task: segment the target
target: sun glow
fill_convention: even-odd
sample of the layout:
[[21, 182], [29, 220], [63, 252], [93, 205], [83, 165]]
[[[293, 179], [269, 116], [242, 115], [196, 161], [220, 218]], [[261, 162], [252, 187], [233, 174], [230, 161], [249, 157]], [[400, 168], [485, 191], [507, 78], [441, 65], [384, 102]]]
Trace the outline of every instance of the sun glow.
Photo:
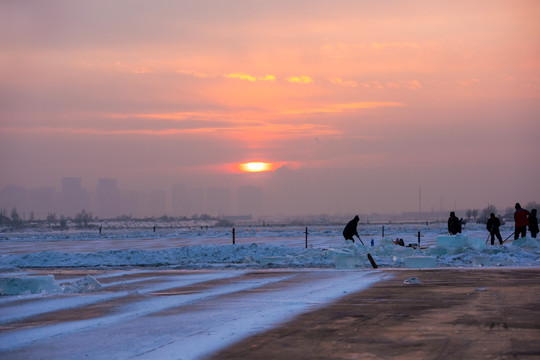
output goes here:
[[240, 167], [243, 171], [248, 172], [259, 172], [268, 171], [271, 169], [271, 165], [269, 163], [261, 162], [247, 162], [249, 163], [244, 163], [240, 165]]

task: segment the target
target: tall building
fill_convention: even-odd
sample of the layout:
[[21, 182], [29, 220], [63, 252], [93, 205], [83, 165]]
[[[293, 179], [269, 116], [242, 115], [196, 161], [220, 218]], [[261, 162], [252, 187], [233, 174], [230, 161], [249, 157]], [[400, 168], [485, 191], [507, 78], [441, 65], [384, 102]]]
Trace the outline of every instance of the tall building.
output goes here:
[[36, 219], [45, 219], [49, 213], [54, 212], [55, 204], [54, 205], [55, 197], [55, 189], [52, 187], [41, 187], [29, 191], [29, 210], [33, 212]]
[[130, 191], [125, 191], [121, 192], [121, 202], [120, 215], [125, 215], [137, 218], [143, 215], [140, 204], [141, 204], [139, 192], [132, 190]]
[[193, 189], [188, 189], [188, 195], [187, 193], [188, 200], [187, 211], [189, 217], [196, 214], [201, 215], [204, 211], [204, 204], [205, 194], [203, 188], [197, 188]]
[[231, 198], [230, 189], [225, 187], [207, 187], [206, 210], [209, 215], [213, 216], [230, 215], [231, 211]]
[[75, 177], [64, 177], [62, 180], [62, 187], [60, 195], [60, 211], [61, 215], [72, 216], [84, 210], [88, 210], [89, 203], [86, 191], [82, 186], [82, 182], [81, 178]]
[[159, 217], [167, 215], [167, 194], [165, 190], [161, 189], [156, 189], [151, 192], [147, 210], [150, 216]]
[[189, 216], [189, 201], [187, 188], [185, 184], [177, 184], [173, 186], [171, 196], [172, 204], [172, 216]]
[[99, 179], [96, 191], [96, 207], [97, 215], [101, 218], [112, 218], [120, 215], [120, 192], [117, 186], [117, 179], [105, 179]]
[[8, 217], [14, 207], [22, 218], [24, 213], [29, 207], [29, 197], [28, 190], [22, 186], [12, 185], [8, 185], [0, 190], [0, 210], [5, 210]]
[[242, 186], [238, 188], [238, 215], [250, 215], [257, 216], [261, 215], [263, 210], [262, 191], [262, 187], [250, 186]]

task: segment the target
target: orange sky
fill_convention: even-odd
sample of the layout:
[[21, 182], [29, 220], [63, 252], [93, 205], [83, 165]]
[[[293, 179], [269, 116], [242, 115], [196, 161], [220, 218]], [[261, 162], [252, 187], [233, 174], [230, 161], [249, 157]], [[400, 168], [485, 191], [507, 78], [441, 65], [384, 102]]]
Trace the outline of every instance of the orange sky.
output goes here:
[[[237, 1], [43, 1], [0, 2], [0, 150], [2, 154], [0, 188], [10, 183], [28, 187], [59, 186], [61, 176], [82, 176], [85, 187], [94, 188], [98, 178], [117, 178], [121, 189], [170, 188], [179, 182], [194, 186], [263, 186], [267, 213], [414, 211], [418, 206], [418, 187], [423, 187], [424, 209], [480, 208], [491, 203], [503, 208], [517, 202], [540, 201], [538, 156], [540, 152], [540, 3], [536, 1]], [[260, 176], [238, 174], [234, 165], [252, 161], [275, 163], [270, 172]]]

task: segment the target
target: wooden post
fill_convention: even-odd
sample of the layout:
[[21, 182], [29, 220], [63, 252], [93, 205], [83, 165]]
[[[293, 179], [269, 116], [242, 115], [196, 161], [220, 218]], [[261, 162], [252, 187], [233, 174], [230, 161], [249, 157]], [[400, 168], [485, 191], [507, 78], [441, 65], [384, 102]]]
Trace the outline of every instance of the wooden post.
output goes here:
[[306, 226], [305, 233], [305, 246], [307, 249], [308, 245], [308, 229]]
[[382, 227], [382, 236], [384, 239], [384, 224]]
[[420, 249], [420, 245], [421, 241], [420, 238], [421, 240], [421, 234], [419, 230], [418, 235], [418, 249]]
[[234, 246], [235, 243], [235, 228], [232, 228], [232, 242]]

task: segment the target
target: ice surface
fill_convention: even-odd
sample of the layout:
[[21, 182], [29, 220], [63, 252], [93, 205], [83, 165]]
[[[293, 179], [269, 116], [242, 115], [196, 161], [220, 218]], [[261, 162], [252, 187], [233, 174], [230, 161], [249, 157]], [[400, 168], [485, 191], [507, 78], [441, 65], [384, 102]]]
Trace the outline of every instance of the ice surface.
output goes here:
[[409, 257], [414, 255], [415, 251], [416, 250], [411, 247], [395, 246], [392, 252], [392, 256], [394, 261], [403, 262], [405, 257]]
[[472, 262], [473, 265], [480, 266], [488, 266], [493, 265], [491, 262], [491, 257], [486, 255], [480, 255], [478, 256], [474, 256], [471, 258]]
[[[283, 226], [237, 229], [236, 245], [230, 244], [230, 229], [183, 229], [161, 230], [155, 233], [131, 228], [115, 230], [100, 237], [87, 231], [47, 232], [4, 232], [0, 260], [0, 270], [15, 272], [19, 268], [56, 268], [165, 267], [173, 269], [243, 269], [271, 267], [312, 268], [329, 268], [368, 265], [366, 255], [370, 253], [381, 268], [405, 266], [404, 259], [413, 255], [434, 256], [437, 267], [476, 266], [486, 261], [478, 259], [473, 260], [473, 256], [491, 256], [490, 265], [495, 266], [540, 266], [540, 247], [537, 239], [526, 238], [508, 242], [501, 246], [485, 245], [487, 233], [483, 224], [467, 224], [463, 234], [454, 236], [446, 235], [445, 223], [431, 225], [399, 224], [384, 227], [388, 237], [376, 237], [380, 232], [380, 226], [359, 225], [359, 230], [367, 245], [343, 241], [342, 226], [322, 226], [310, 229], [309, 246], [305, 247], [305, 227]], [[406, 244], [417, 243], [417, 235], [420, 230], [424, 249], [416, 250], [406, 246], [402, 247], [394, 244], [391, 239], [402, 238]], [[504, 238], [514, 230], [513, 225], [500, 228]], [[375, 243], [371, 247], [372, 237]]]
[[[367, 246], [345, 242], [341, 236], [342, 226], [329, 225], [310, 230], [309, 247], [304, 246], [304, 226], [292, 226], [237, 229], [236, 245], [230, 244], [230, 229], [185, 229], [159, 230], [155, 233], [131, 228], [105, 232], [101, 237], [88, 231], [48, 232], [22, 231], [1, 233], [0, 275], [5, 279], [36, 278], [47, 271], [77, 274], [58, 282], [50, 274], [47, 280], [40, 280], [42, 289], [33, 294], [30, 290], [13, 291], [17, 296], [0, 296], [0, 322], [6, 329], [0, 336], [0, 353], [36, 344], [36, 352], [47, 347], [63, 350], [67, 340], [81, 346], [80, 354], [65, 354], [56, 358], [94, 358], [202, 358], [205, 354], [286, 321], [300, 313], [362, 288], [392, 274], [384, 271], [372, 271], [366, 256], [369, 251], [380, 267], [474, 267], [479, 266], [514, 267], [540, 267], [540, 248], [536, 239], [522, 239], [500, 245], [482, 247], [487, 235], [484, 224], [466, 224], [463, 235], [451, 237], [446, 235], [446, 224], [394, 224], [384, 227], [389, 238], [380, 238], [380, 225], [359, 225], [359, 231]], [[77, 308], [112, 300], [131, 297], [135, 288], [137, 301], [121, 301], [115, 311], [92, 318], [7, 330], [13, 321], [23, 321], [42, 314]], [[393, 244], [390, 238], [404, 238], [405, 244], [416, 243], [418, 231], [422, 231], [422, 246], [429, 248], [415, 250]], [[202, 292], [178, 292], [179, 288], [202, 282], [209, 282]], [[253, 278], [245, 275], [266, 267], [272, 275]], [[201, 303], [201, 311], [167, 311], [193, 305]], [[500, 228], [504, 239], [511, 234], [514, 229], [512, 224]], [[268, 259], [280, 259], [282, 270], [264, 262]], [[436, 246], [439, 237], [453, 241], [448, 247]], [[237, 301], [221, 301], [219, 297], [233, 295]], [[130, 333], [119, 343], [116, 333]], [[170, 271], [172, 269], [205, 269], [201, 271]], [[159, 296], [143, 296], [150, 292], [164, 292]], [[307, 271], [288, 268], [319, 268]], [[298, 281], [290, 281], [292, 275], [299, 276]], [[259, 288], [265, 291], [245, 291]], [[455, 244], [466, 237], [468, 241]], [[215, 279], [234, 279], [221, 282]]]
[[409, 277], [411, 278], [407, 278], [403, 283], [405, 284], [412, 285], [416, 285], [421, 284], [421, 281], [416, 277]]
[[468, 236], [462, 235], [443, 235], [441, 236], [437, 236], [437, 238], [436, 243], [437, 247], [446, 248], [464, 247], [468, 245], [467, 244]]
[[449, 249], [447, 248], [435, 246], [434, 247], [430, 247], [428, 250], [428, 254], [434, 256], [443, 256], [449, 253]]
[[102, 285], [93, 277], [91, 275], [87, 275], [83, 278], [75, 281], [71, 283], [69, 283], [64, 286], [64, 292], [69, 293], [67, 292], [74, 293], [82, 293], [94, 291], [98, 291], [102, 289]]
[[28, 276], [5, 278], [0, 278], [0, 295], [7, 295], [32, 294], [46, 292], [51, 293], [60, 292], [62, 291], [61, 287], [57, 284], [53, 275], [43, 275], [39, 276]]
[[289, 259], [286, 257], [271, 256], [269, 257], [262, 257], [260, 260], [260, 264], [263, 265], [277, 264], [284, 265], [288, 262]]
[[475, 249], [484, 249], [486, 246], [486, 241], [485, 239], [479, 238], [467, 237], [467, 247]]
[[433, 268], [436, 266], [436, 262], [434, 257], [430, 256], [409, 256], [411, 257], [406, 257], [404, 260], [404, 265], [408, 268]]
[[[179, 276], [162, 276], [159, 283], [144, 281], [137, 286], [137, 293], [144, 294], [156, 291], [156, 286], [172, 292], [166, 296], [146, 296], [129, 299], [129, 294], [124, 294], [126, 301], [122, 300], [114, 310], [95, 317], [54, 322], [39, 326], [30, 326], [0, 333], [0, 354], [25, 348], [34, 355], [26, 358], [46, 358], [139, 359], [202, 359], [221, 348], [285, 322], [304, 312], [319, 308], [346, 294], [361, 290], [389, 275], [371, 271], [343, 271], [332, 269], [308, 271], [273, 271], [264, 276], [247, 277], [244, 271], [223, 271], [190, 273], [182, 271]], [[40, 296], [39, 301], [30, 304], [26, 301], [20, 304], [0, 307], [0, 311], [23, 314], [25, 311], [14, 311], [25, 304], [36, 311], [43, 306], [43, 302], [54, 304], [63, 303], [56, 307], [57, 312], [72, 307], [72, 302], [95, 295], [78, 296], [66, 295], [50, 298]], [[208, 282], [202, 291], [177, 292], [178, 286], [188, 286], [194, 280]], [[218, 278], [231, 278], [233, 281], [207, 281]]]
[[0, 278], [0, 295], [17, 295], [26, 294], [49, 293], [82, 293], [101, 290], [102, 286], [94, 277], [87, 275], [83, 278], [65, 282], [61, 284], [55, 279], [54, 275], [38, 275], [34, 276], [26, 276], [4, 277]]
[[520, 247], [540, 248], [540, 240], [536, 238], [525, 237], [512, 241], [512, 245]]
[[365, 267], [365, 264], [366, 260], [365, 256], [357, 255], [339, 255], [334, 257], [335, 267], [338, 269], [342, 269], [361, 268]]

